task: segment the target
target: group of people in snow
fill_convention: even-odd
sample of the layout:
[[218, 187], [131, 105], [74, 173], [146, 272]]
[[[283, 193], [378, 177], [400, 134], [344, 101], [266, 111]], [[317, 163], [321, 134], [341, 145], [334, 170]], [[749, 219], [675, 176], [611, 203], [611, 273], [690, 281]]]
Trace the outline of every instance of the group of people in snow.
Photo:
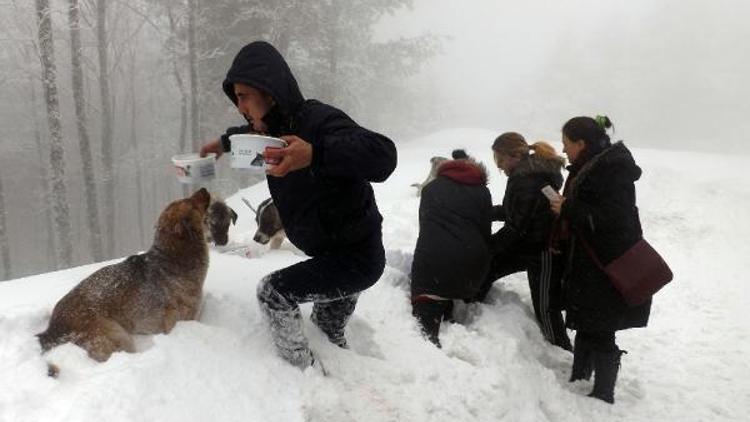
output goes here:
[[[563, 151], [570, 163], [564, 184], [562, 171], [566, 161], [546, 142], [528, 144], [522, 135], [514, 132], [502, 133], [492, 144], [495, 165], [508, 177], [502, 204], [493, 206], [487, 184], [487, 170], [461, 150], [453, 151], [453, 159], [440, 162], [435, 180], [422, 188], [419, 216], [420, 228], [411, 271], [413, 313], [427, 338], [440, 348], [439, 333], [441, 322], [450, 318], [453, 301], [484, 302], [494, 281], [514, 273], [526, 271], [535, 315], [543, 335], [551, 344], [573, 352], [573, 362], [570, 381], [587, 380], [595, 373], [594, 387], [590, 396], [612, 403], [622, 352], [615, 342], [615, 331], [647, 325], [652, 301], [629, 307], [597, 262], [609, 262], [621, 255], [642, 237], [634, 184], [642, 173], [623, 142], [612, 143], [606, 131], [613, 125], [607, 116], [571, 118], [562, 127]], [[492, 221], [504, 222], [501, 229], [491, 234]], [[573, 347], [568, 337], [566, 327], [576, 331]], [[549, 197], [542, 192], [546, 186], [553, 190]]]
[[[509, 177], [502, 204], [493, 206], [485, 167], [461, 150], [454, 151], [453, 158], [440, 164], [436, 178], [423, 188], [419, 212], [420, 230], [412, 267], [412, 311], [428, 339], [439, 346], [440, 323], [450, 317], [453, 300], [485, 301], [494, 281], [516, 272], [527, 271], [535, 314], [546, 340], [573, 353], [572, 381], [596, 376], [592, 396], [611, 403], [622, 352], [615, 343], [616, 330], [646, 325], [651, 303], [629, 308], [581, 245], [583, 238], [605, 262], [621, 253], [640, 237], [641, 231], [636, 205], [634, 183], [642, 173], [622, 141], [612, 144], [605, 130], [612, 126], [608, 118], [575, 117], [562, 126], [563, 142], [570, 164], [564, 186], [562, 172], [565, 161], [548, 143], [528, 144], [522, 135], [511, 132], [500, 135], [492, 145], [496, 166]], [[289, 240], [311, 258], [267, 275], [258, 285], [257, 296], [279, 354], [292, 364], [304, 369], [317, 364], [303, 331], [299, 303], [313, 302], [312, 321], [335, 344], [346, 349], [345, 327], [354, 310], [360, 293], [374, 284], [384, 272], [385, 260], [380, 215], [370, 183], [385, 181], [397, 166], [397, 150], [389, 138], [360, 126], [340, 110], [318, 101], [304, 98], [286, 61], [272, 45], [258, 40], [241, 48], [224, 79], [223, 90], [249, 124], [232, 129], [201, 147], [201, 154], [230, 152], [230, 134], [259, 133], [282, 138], [289, 144], [285, 148], [265, 150], [265, 159], [279, 163], [267, 171], [268, 186]], [[550, 200], [540, 191], [546, 184], [563, 194]], [[503, 229], [491, 234], [492, 221], [504, 221]], [[571, 347], [565, 326], [578, 332]]]

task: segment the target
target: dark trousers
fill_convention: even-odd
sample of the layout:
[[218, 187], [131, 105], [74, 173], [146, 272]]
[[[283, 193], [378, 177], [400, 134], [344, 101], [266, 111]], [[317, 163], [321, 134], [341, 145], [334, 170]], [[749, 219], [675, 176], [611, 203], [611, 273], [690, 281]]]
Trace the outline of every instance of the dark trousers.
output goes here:
[[572, 350], [562, 317], [562, 267], [560, 257], [546, 250], [537, 253], [523, 254], [498, 254], [493, 256], [489, 273], [475, 300], [483, 301], [496, 280], [517, 272], [526, 271], [535, 315], [544, 337], [551, 343], [567, 350]]
[[438, 347], [442, 347], [439, 340], [439, 332], [440, 326], [443, 320], [452, 320], [453, 301], [449, 299], [443, 300], [437, 300], [422, 296], [418, 296], [412, 299], [412, 315], [416, 318], [422, 332], [428, 339]]
[[297, 366], [304, 368], [312, 363], [313, 357], [302, 329], [302, 319], [298, 303], [314, 302], [311, 319], [327, 336], [334, 343], [342, 347], [347, 347], [344, 335], [345, 326], [354, 310], [359, 293], [373, 285], [382, 275], [385, 264], [385, 257], [381, 239], [379, 235], [362, 245], [320, 255], [272, 273], [262, 279], [258, 286], [257, 295], [261, 309], [268, 318], [272, 337], [278, 352], [284, 359]]

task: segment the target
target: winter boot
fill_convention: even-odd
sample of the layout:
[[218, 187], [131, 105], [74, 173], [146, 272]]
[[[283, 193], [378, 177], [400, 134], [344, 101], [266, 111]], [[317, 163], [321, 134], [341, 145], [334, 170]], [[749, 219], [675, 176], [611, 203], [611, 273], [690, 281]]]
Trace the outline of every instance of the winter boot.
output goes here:
[[597, 398], [611, 404], [614, 404], [614, 390], [620, 365], [621, 357], [626, 352], [617, 349], [607, 352], [602, 352], [598, 351], [594, 352], [594, 368], [595, 376], [594, 387], [592, 392], [587, 396]]
[[440, 349], [439, 332], [443, 316], [444, 316], [448, 302], [453, 303], [448, 301], [425, 299], [420, 298], [412, 303], [413, 308], [412, 313], [416, 318], [420, 326], [422, 333], [434, 344]]
[[574, 382], [580, 380], [589, 380], [592, 374], [594, 367], [593, 351], [587, 341], [581, 336], [576, 335], [575, 344], [573, 350], [573, 364], [569, 382]]

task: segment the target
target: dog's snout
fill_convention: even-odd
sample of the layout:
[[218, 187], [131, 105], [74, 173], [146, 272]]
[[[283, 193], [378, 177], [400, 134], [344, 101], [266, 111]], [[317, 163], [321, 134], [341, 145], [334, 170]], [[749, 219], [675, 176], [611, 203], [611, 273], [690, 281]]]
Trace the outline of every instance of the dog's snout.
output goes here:
[[269, 236], [261, 232], [256, 232], [256, 233], [253, 239], [256, 242], [264, 245], [268, 243], [270, 239]]

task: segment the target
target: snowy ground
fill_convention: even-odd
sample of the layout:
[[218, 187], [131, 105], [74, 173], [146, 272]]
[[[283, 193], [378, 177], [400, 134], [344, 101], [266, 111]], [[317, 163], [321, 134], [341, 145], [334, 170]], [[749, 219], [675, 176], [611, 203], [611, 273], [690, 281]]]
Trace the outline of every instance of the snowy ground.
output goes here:
[[[384, 221], [384, 236], [389, 262], [382, 279], [363, 295], [347, 331], [351, 351], [332, 347], [308, 320], [310, 305], [303, 306], [306, 333], [331, 375], [325, 378], [312, 369], [303, 373], [276, 357], [255, 301], [255, 285], [264, 274], [303, 259], [287, 242], [276, 252], [251, 243], [254, 221], [240, 199], [241, 195], [256, 204], [269, 195], [265, 183], [244, 190], [227, 201], [241, 214], [229, 246], [213, 252], [205, 289], [205, 307], [199, 322], [180, 322], [171, 334], [139, 337], [137, 354], [116, 353], [107, 363], [95, 363], [79, 348], [66, 344], [41, 357], [34, 334], [44, 329], [55, 301], [102, 263], [0, 283], [0, 421], [414, 421], [700, 421], [747, 420], [750, 408], [750, 330], [746, 313], [750, 300], [747, 271], [743, 271], [749, 248], [750, 177], [745, 176], [750, 158], [644, 150], [633, 151], [645, 174], [637, 186], [645, 235], [665, 257], [675, 271], [675, 281], [656, 296], [649, 328], [619, 333], [618, 342], [626, 351], [613, 407], [586, 397], [591, 382], [567, 383], [572, 355], [545, 343], [533, 319], [525, 277], [519, 274], [497, 283], [492, 292], [494, 303], [461, 310], [464, 324], [442, 325], [442, 351], [419, 337], [409, 309], [407, 272], [418, 231], [418, 200], [409, 184], [423, 180], [432, 155], [449, 155], [452, 148], [462, 145], [490, 166], [493, 132], [466, 129], [443, 132], [399, 145], [399, 167], [387, 183], [375, 186]], [[491, 168], [491, 189], [496, 202], [502, 198], [505, 178]], [[59, 379], [46, 377], [47, 360], [62, 367]]]

